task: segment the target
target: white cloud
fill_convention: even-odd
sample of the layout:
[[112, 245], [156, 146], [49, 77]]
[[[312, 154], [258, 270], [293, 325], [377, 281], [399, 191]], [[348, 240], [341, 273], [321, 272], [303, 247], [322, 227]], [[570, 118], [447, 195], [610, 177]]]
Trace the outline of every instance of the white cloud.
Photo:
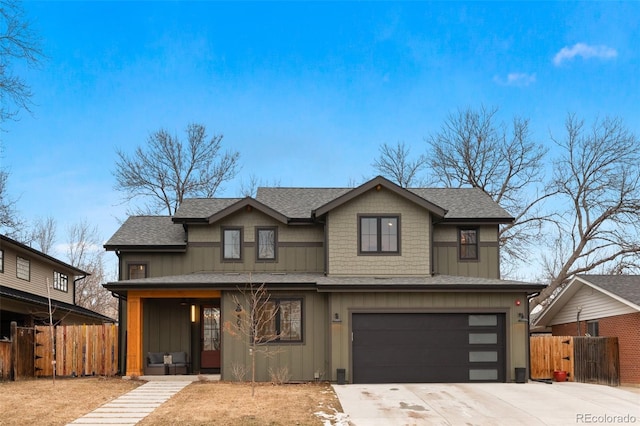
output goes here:
[[510, 86], [517, 86], [521, 87], [528, 86], [536, 81], [536, 74], [518, 73], [509, 73], [506, 78], [502, 78], [498, 76], [494, 76], [494, 82], [501, 85]]
[[617, 51], [614, 49], [603, 45], [591, 46], [584, 43], [578, 43], [570, 47], [563, 47], [554, 57], [553, 61], [556, 66], [560, 65], [563, 61], [572, 60], [574, 57], [579, 56], [585, 59], [594, 58], [605, 59], [609, 59], [617, 57]]

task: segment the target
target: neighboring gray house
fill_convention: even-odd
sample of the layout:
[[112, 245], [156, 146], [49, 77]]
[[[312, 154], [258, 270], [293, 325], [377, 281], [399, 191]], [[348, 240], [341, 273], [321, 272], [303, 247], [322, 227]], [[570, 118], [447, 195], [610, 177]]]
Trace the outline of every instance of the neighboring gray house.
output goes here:
[[258, 380], [269, 380], [268, 368], [286, 367], [295, 382], [319, 378], [357, 383], [514, 381], [516, 368], [528, 367], [528, 297], [542, 289], [542, 285], [500, 279], [498, 228], [514, 218], [478, 189], [404, 189], [380, 176], [356, 188], [259, 188], [256, 198], [186, 199], [173, 217], [135, 216], [128, 219], [104, 246], [118, 255], [120, 278], [104, 286], [120, 298], [123, 374], [143, 375], [148, 352], [187, 351], [191, 361], [190, 373], [220, 371], [224, 380], [233, 380], [232, 367], [250, 362], [245, 342], [232, 337], [238, 313], [247, 308], [235, 304], [233, 297], [250, 282], [267, 285], [276, 316], [267, 328], [279, 338], [271, 345], [278, 350], [275, 357], [258, 360]]
[[54, 322], [62, 324], [92, 324], [115, 321], [110, 318], [79, 306], [75, 305], [75, 286], [77, 281], [86, 277], [88, 273], [5, 236], [0, 234], [0, 339], [10, 335], [10, 323], [15, 321], [20, 326], [28, 327], [49, 323], [49, 296], [51, 301]]

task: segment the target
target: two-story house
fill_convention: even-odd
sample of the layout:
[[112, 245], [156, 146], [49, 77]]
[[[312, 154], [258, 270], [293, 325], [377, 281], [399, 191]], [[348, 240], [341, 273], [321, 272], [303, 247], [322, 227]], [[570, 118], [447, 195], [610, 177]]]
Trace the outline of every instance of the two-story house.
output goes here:
[[190, 356], [192, 373], [220, 371], [224, 380], [234, 380], [233, 366], [249, 366], [247, 343], [224, 332], [224, 325], [233, 327], [242, 308], [233, 297], [250, 282], [267, 286], [275, 316], [268, 327], [276, 336], [274, 356], [258, 360], [258, 380], [269, 380], [268, 370], [286, 367], [293, 381], [307, 381], [319, 378], [357, 383], [514, 381], [516, 368], [528, 367], [528, 298], [545, 286], [500, 279], [498, 227], [514, 219], [479, 189], [404, 189], [380, 176], [356, 188], [260, 188], [255, 198], [185, 200], [173, 217], [131, 216], [104, 246], [118, 255], [120, 279], [105, 286], [120, 298], [123, 372], [129, 375], [143, 375], [148, 352], [186, 351]]
[[98, 313], [76, 305], [75, 290], [77, 281], [85, 278], [88, 273], [10, 238], [0, 234], [0, 338], [10, 336], [10, 323], [15, 322], [20, 326], [28, 327], [49, 323], [49, 302], [51, 302], [51, 315], [55, 324], [96, 324], [115, 321]]

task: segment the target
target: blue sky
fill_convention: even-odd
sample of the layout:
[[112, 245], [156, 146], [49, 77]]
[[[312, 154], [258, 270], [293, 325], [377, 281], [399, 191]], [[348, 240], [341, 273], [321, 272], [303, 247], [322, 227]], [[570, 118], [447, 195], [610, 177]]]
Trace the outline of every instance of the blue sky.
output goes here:
[[22, 114], [19, 121], [4, 124], [2, 166], [10, 171], [9, 189], [25, 219], [53, 216], [61, 229], [84, 219], [96, 224], [105, 241], [111, 236], [126, 213], [112, 176], [116, 147], [130, 152], [154, 131], [164, 127], [180, 136], [189, 122], [203, 123], [211, 133], [224, 133], [224, 146], [240, 152], [242, 169], [237, 179], [225, 186], [220, 196], [240, 196], [240, 182], [254, 175], [266, 183], [278, 182], [281, 186], [345, 186], [376, 175], [371, 165], [381, 144], [402, 141], [416, 154], [426, 150], [425, 137], [437, 130], [449, 113], [465, 107], [498, 106], [500, 118], [529, 117], [535, 139], [550, 145], [549, 134], [561, 136], [564, 119], [569, 111], [588, 120], [609, 115], [620, 116], [637, 135], [640, 130], [640, 2], [417, 2], [281, 3], [259, 2], [46, 2], [27, 2], [24, 6], [48, 58], [38, 70], [17, 68], [34, 92], [33, 115]]

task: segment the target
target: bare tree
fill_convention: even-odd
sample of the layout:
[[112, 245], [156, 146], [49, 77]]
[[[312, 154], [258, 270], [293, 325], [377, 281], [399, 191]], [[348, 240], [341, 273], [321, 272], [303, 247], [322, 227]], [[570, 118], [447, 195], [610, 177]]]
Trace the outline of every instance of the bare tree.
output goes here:
[[209, 138], [203, 125], [199, 124], [189, 124], [186, 130], [188, 142], [184, 143], [176, 136], [172, 136], [167, 130], [161, 129], [150, 134], [145, 147], [138, 146], [131, 156], [121, 150], [117, 150], [118, 159], [114, 173], [116, 180], [115, 189], [124, 192], [126, 202], [140, 197], [144, 200], [146, 213], [158, 213], [165, 210], [168, 215], [173, 215], [185, 197], [212, 197], [223, 183], [230, 180], [236, 176], [238, 167], [239, 153], [229, 151], [221, 153], [223, 135], [215, 135]]
[[448, 187], [470, 187], [479, 188], [509, 212], [516, 219], [511, 223], [500, 228], [500, 237], [503, 260], [522, 260], [526, 258], [530, 246], [540, 235], [540, 227], [549, 217], [541, 212], [541, 202], [551, 194], [536, 191], [537, 187], [542, 185], [542, 168], [547, 149], [542, 145], [534, 141], [529, 128], [529, 120], [517, 117], [513, 118], [511, 126], [499, 121], [497, 117], [498, 109], [482, 107], [478, 110], [468, 108], [449, 115], [440, 130], [427, 138], [429, 149], [430, 172], [434, 181]]
[[56, 240], [56, 230], [57, 226], [56, 221], [53, 217], [49, 216], [45, 219], [40, 218], [35, 221], [34, 228], [32, 231], [32, 240], [37, 246], [35, 247], [45, 254], [51, 254], [54, 245]]
[[[31, 99], [32, 93], [30, 88], [23, 78], [15, 74], [13, 70], [14, 64], [19, 63], [25, 64], [30, 67], [35, 67], [44, 57], [40, 47], [40, 40], [32, 30], [30, 22], [26, 18], [20, 2], [12, 0], [0, 0], [0, 127], [4, 121], [17, 118], [18, 113], [23, 109], [29, 111], [32, 105]], [[24, 221], [19, 217], [15, 207], [17, 201], [9, 196], [7, 184], [9, 173], [7, 169], [0, 167], [0, 231], [20, 241], [28, 239], [23, 233]], [[0, 155], [2, 150], [0, 141]]]
[[420, 185], [417, 174], [427, 166], [428, 160], [426, 156], [421, 155], [414, 159], [410, 158], [410, 148], [406, 147], [405, 142], [397, 142], [395, 147], [389, 145], [385, 143], [379, 148], [379, 157], [374, 161], [373, 166], [381, 175], [386, 177], [393, 181], [403, 188]]
[[251, 363], [250, 372], [251, 370], [252, 398], [255, 394], [256, 372], [256, 357], [259, 353], [266, 357], [278, 353], [278, 349], [269, 344], [280, 338], [275, 329], [275, 322], [278, 315], [278, 311], [274, 303], [270, 300], [270, 296], [264, 284], [257, 286], [250, 282], [245, 289], [239, 289], [240, 297], [233, 295], [233, 301], [237, 306], [235, 319], [225, 321], [224, 330], [231, 336], [239, 339], [247, 345]]
[[96, 227], [91, 227], [86, 220], [68, 227], [68, 234], [67, 257], [71, 265], [91, 274], [76, 283], [76, 304], [86, 308], [113, 318], [117, 318], [117, 301], [102, 285], [106, 280], [106, 275], [104, 269], [104, 252], [101, 248], [99, 235]]
[[550, 246], [554, 249], [544, 257], [544, 264], [551, 283], [539, 296], [532, 300], [532, 307], [542, 302], [553, 294], [575, 274], [597, 271], [603, 273], [637, 271], [640, 266], [640, 154], [638, 150], [639, 138], [627, 128], [619, 118], [607, 118], [596, 120], [590, 128], [572, 114], [565, 121], [566, 135], [563, 140], [552, 139], [561, 150], [561, 156], [554, 163], [553, 179], [550, 184], [550, 192], [556, 193], [555, 205], [566, 208], [557, 213], [553, 224], [554, 236]]
[[274, 180], [272, 184], [266, 184], [254, 174], [251, 174], [248, 183], [241, 179], [240, 186], [240, 192], [242, 196], [247, 197], [255, 197], [257, 193], [258, 187], [263, 186], [277, 187], [281, 186], [280, 181]]
[[30, 23], [26, 18], [20, 2], [12, 0], [0, 0], [0, 100], [0, 123], [10, 119], [15, 119], [21, 109], [30, 111], [32, 93], [30, 88], [23, 78], [15, 74], [12, 69], [15, 62], [20, 62], [32, 67], [37, 66], [44, 56], [40, 47], [40, 40], [33, 31]]
[[0, 232], [22, 242], [24, 239], [19, 236], [20, 230], [23, 229], [23, 221], [19, 216], [16, 207], [17, 200], [13, 199], [9, 196], [7, 184], [9, 176], [8, 171], [0, 169]]

